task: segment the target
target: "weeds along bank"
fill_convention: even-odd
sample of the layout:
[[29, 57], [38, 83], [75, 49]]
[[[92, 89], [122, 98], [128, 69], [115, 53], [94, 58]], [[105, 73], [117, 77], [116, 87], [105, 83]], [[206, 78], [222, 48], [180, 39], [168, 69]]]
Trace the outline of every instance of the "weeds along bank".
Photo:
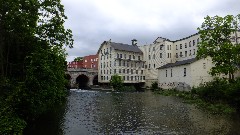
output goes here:
[[176, 96], [182, 98], [186, 100], [186, 102], [193, 103], [202, 108], [208, 110], [213, 113], [227, 113], [227, 114], [235, 112], [240, 110], [240, 77], [235, 80], [231, 82], [225, 79], [215, 78], [213, 81], [203, 84], [196, 88], [192, 88], [191, 91], [187, 92], [183, 91], [178, 91], [173, 89], [169, 90], [165, 90], [158, 88], [157, 89], [155, 85], [153, 82], [152, 88], [154, 88], [155, 89], [151, 89], [157, 94], [159, 94], [167, 96]]

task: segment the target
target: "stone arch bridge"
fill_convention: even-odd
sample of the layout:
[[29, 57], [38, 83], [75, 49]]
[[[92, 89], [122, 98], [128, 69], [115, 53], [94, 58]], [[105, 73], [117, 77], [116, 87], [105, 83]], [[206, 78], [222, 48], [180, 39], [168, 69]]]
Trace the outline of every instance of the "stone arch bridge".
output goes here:
[[66, 72], [65, 71], [66, 77], [70, 82], [71, 89], [72, 88], [89, 88], [89, 86], [93, 85], [97, 85], [98, 83], [98, 70], [94, 69], [75, 68], [68, 68]]

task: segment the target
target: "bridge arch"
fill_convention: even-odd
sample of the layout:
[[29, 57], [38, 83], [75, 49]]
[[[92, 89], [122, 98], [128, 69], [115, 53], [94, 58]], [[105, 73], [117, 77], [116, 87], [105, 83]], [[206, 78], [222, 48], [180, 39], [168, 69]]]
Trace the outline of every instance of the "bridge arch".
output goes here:
[[76, 83], [78, 84], [78, 88], [81, 89], [87, 89], [90, 87], [88, 85], [89, 81], [89, 77], [83, 74], [79, 75], [76, 79]]
[[98, 75], [95, 75], [93, 78], [93, 82], [92, 80], [93, 85], [98, 85]]

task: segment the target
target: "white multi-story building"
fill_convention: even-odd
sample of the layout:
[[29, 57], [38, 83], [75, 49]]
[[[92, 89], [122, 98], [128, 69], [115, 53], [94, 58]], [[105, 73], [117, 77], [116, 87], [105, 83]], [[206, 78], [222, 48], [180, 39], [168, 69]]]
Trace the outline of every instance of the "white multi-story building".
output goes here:
[[[158, 82], [158, 86], [165, 89], [174, 88], [185, 90], [189, 90], [191, 87], [195, 87], [199, 86], [199, 84], [210, 81], [213, 79], [208, 73], [213, 66], [211, 58], [209, 58], [198, 60], [196, 58], [198, 48], [198, 44], [200, 41], [200, 35], [197, 33], [187, 37], [173, 41], [165, 38], [159, 37], [152, 44], [148, 45], [138, 46], [136, 44], [136, 40], [132, 40], [132, 45], [128, 45], [120, 43], [116, 43], [109, 41], [104, 41], [98, 51], [99, 59], [99, 74], [98, 79], [100, 83], [109, 83], [110, 79], [113, 74], [117, 74], [123, 77], [125, 83], [133, 84], [140, 83], [145, 83], [145, 86], [150, 86], [154, 82]], [[235, 38], [235, 35], [240, 35], [239, 31], [237, 34], [232, 34], [231, 36], [232, 42], [240, 41], [240, 37]]]
[[[211, 58], [208, 57], [204, 59], [197, 60], [196, 57], [197, 52], [198, 48], [198, 43], [199, 43], [201, 39], [199, 34], [195, 34], [188, 37], [178, 40], [174, 41], [173, 40], [171, 45], [166, 45], [167, 50], [165, 54], [167, 58], [171, 57], [171, 60], [165, 60], [167, 61], [165, 65], [159, 67], [158, 70], [158, 86], [162, 88], [167, 89], [175, 88], [181, 90], [190, 90], [190, 88], [199, 86], [201, 84], [212, 80], [213, 78], [209, 73], [210, 69], [215, 65], [212, 62]], [[231, 36], [232, 42], [240, 41], [240, 37], [234, 37], [235, 35], [239, 35], [239, 33], [237, 34], [232, 34]], [[220, 76], [225, 76], [227, 79], [227, 76], [223, 75]], [[236, 76], [240, 76], [238, 75], [236, 74]], [[164, 59], [161, 60], [164, 61]]]
[[119, 43], [111, 42], [111, 40], [109, 41], [104, 41], [101, 45], [98, 51], [99, 64], [98, 65], [98, 82], [101, 83], [109, 83], [112, 75], [116, 74], [121, 75], [123, 79], [125, 84], [144, 84], [145, 80], [145, 74], [144, 67], [145, 63], [143, 60], [143, 53], [138, 47], [136, 44], [136, 40], [132, 40], [132, 45], [130, 45]]

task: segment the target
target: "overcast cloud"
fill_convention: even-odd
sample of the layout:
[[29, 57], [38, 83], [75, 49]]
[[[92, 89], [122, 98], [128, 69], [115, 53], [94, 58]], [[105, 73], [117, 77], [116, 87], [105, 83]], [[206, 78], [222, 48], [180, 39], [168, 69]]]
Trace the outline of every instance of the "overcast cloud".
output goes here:
[[215, 15], [224, 16], [230, 14], [235, 15], [239, 14], [240, 6], [240, 0], [62, 0], [62, 3], [65, 7], [65, 13], [68, 17], [68, 20], [66, 20], [65, 27], [73, 31], [74, 41], [74, 49], [67, 49], [68, 56], [66, 61], [72, 61], [75, 57], [96, 54], [98, 49], [102, 42], [110, 39], [114, 42], [129, 44], [131, 44], [131, 40], [135, 38], [138, 40], [138, 45], [150, 44], [159, 36], [174, 40], [186, 37], [197, 32], [197, 28], [201, 25], [206, 15], [215, 16]]

